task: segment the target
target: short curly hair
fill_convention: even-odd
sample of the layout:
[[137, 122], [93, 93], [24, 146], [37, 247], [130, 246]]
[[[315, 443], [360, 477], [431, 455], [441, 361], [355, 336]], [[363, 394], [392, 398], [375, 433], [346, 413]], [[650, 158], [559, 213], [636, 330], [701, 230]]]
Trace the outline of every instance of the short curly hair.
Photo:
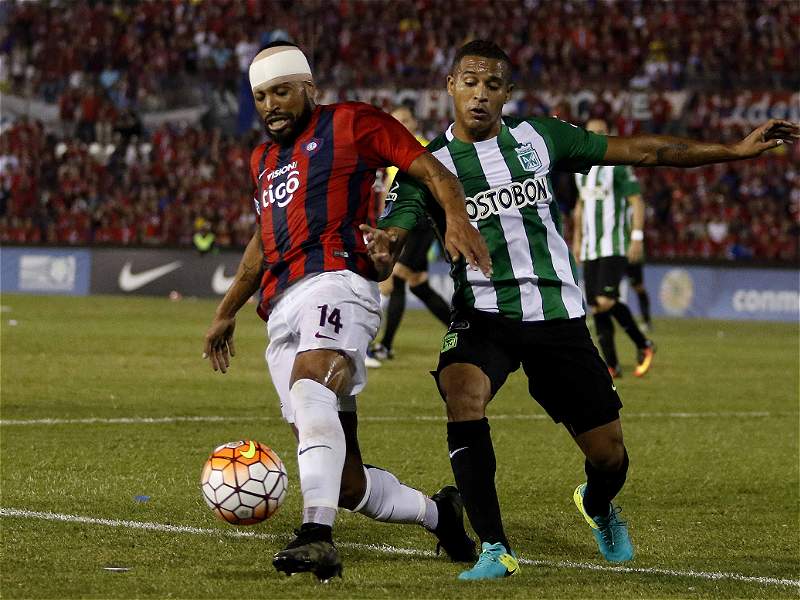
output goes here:
[[461, 61], [465, 56], [476, 56], [493, 59], [500, 60], [507, 64], [511, 73], [513, 66], [511, 60], [504, 50], [494, 42], [486, 40], [477, 39], [469, 42], [460, 48], [455, 55], [451, 67], [451, 74], [453, 74]]

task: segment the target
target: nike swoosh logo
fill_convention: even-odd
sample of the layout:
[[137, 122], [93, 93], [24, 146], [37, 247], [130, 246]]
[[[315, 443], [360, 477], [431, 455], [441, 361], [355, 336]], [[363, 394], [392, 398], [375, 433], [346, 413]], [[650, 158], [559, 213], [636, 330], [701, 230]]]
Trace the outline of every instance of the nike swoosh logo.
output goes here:
[[326, 448], [331, 449], [331, 447], [326, 445], [312, 445], [314, 446], [310, 446], [298, 451], [298, 456], [301, 455], [311, 449], [316, 448]]
[[119, 275], [118, 284], [121, 290], [127, 292], [134, 291], [152, 282], [181, 267], [182, 261], [177, 261], [151, 269], [146, 270], [135, 274], [131, 272], [132, 262], [128, 261], [124, 265]]
[[337, 339], [326, 335], [320, 334], [322, 333], [317, 332], [315, 335], [316, 339], [317, 338], [323, 339], [321, 338], [333, 340]]
[[617, 390], [616, 386], [612, 384], [612, 386], [611, 386], [613, 391], [617, 391]]
[[458, 453], [463, 450], [467, 449], [469, 447], [460, 447], [462, 448], [457, 448], [456, 450], [449, 452], [449, 456], [451, 459]]
[[252, 439], [249, 443], [249, 448], [245, 451], [240, 451], [240, 455], [246, 459], [250, 459], [254, 457], [256, 452], [256, 447]]
[[214, 271], [211, 285], [214, 293], [220, 295], [224, 295], [228, 290], [232, 284], [236, 276], [230, 277], [225, 276], [225, 265], [219, 265]]

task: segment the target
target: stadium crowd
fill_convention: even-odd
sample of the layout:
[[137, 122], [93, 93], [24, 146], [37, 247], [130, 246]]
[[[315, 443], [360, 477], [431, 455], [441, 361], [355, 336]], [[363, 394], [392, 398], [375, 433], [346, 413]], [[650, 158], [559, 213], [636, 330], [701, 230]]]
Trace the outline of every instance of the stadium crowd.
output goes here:
[[[800, 4], [777, 0], [615, 1], [562, 0], [488, 3], [469, 0], [427, 0], [307, 2], [214, 1], [95, 2], [74, 0], [48, 3], [11, 2], [0, 5], [0, 78], [6, 91], [58, 103], [58, 132], [26, 119], [4, 125], [0, 133], [0, 240], [5, 243], [191, 245], [194, 232], [213, 229], [217, 247], [241, 247], [248, 241], [255, 221], [247, 165], [249, 151], [260, 139], [258, 130], [237, 138], [209, 125], [169, 124], [147, 132], [138, 115], [147, 111], [202, 103], [211, 89], [237, 90], [243, 73], [257, 49], [272, 38], [290, 37], [312, 50], [321, 88], [346, 90], [361, 86], [438, 87], [443, 81], [454, 49], [470, 36], [492, 37], [505, 47], [519, 67], [515, 77], [523, 87], [561, 91], [594, 84], [613, 90], [641, 87], [651, 91], [652, 118], [644, 124], [600, 101], [589, 109], [592, 116], [606, 117], [617, 131], [628, 134], [643, 130], [729, 141], [740, 139], [746, 127], [723, 123], [711, 99], [727, 97], [702, 91], [751, 86], [772, 89], [796, 89], [800, 83]], [[800, 224], [800, 148], [785, 148], [753, 162], [691, 170], [638, 170], [649, 208], [646, 252], [652, 258], [710, 258], [797, 261]], [[695, 89], [689, 118], [677, 123], [661, 93], [672, 89]], [[566, 106], [549, 106], [530, 91], [524, 101], [527, 114], [555, 114], [576, 122]], [[441, 130], [447, 121], [443, 117], [423, 123], [427, 133]], [[569, 193], [563, 210], [571, 210]]]
[[46, 2], [6, 2], [1, 10], [7, 11], [0, 44], [4, 66], [15, 90], [54, 101], [68, 91], [93, 83], [105, 89], [119, 111], [132, 107], [145, 110], [186, 104], [211, 87], [228, 86], [235, 90], [254, 53], [269, 40], [289, 36], [311, 51], [320, 86], [349, 88], [385, 85], [387, 81], [398, 87], [434, 87], [442, 84], [456, 48], [475, 36], [497, 41], [517, 64], [516, 80], [555, 90], [594, 83], [625, 88], [632, 84], [667, 89], [704, 86], [720, 89], [751, 87], [798, 89], [800, 83], [800, 3], [781, 0], [695, 0], [687, 3], [670, 0], [538, 0], [487, 2], [480, 0], [394, 0], [386, 3], [367, 0], [304, 1], [216, 0], [212, 2], [155, 0], [147, 2], [69, 0]]
[[[255, 220], [247, 163], [249, 149], [257, 144], [257, 132], [240, 141], [214, 130], [162, 126], [153, 133], [149, 142], [142, 143], [133, 137], [130, 143], [117, 145], [110, 153], [100, 143], [87, 144], [76, 138], [65, 142], [46, 134], [39, 124], [22, 121], [0, 134], [0, 241], [16, 243], [160, 245], [190, 246], [194, 232], [210, 223], [215, 234], [217, 247], [242, 247], [249, 241]], [[695, 258], [797, 260], [800, 223], [800, 150], [794, 148], [752, 161], [691, 170], [663, 169], [638, 169], [648, 207], [646, 246], [650, 258]]]

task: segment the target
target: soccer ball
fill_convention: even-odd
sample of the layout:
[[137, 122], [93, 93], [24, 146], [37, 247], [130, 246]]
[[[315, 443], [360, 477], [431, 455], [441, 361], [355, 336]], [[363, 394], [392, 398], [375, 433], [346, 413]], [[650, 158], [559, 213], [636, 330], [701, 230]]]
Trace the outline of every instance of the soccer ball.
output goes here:
[[228, 443], [217, 447], [205, 463], [201, 477], [201, 489], [205, 500], [216, 516], [229, 523], [237, 525], [250, 525], [264, 521], [276, 512], [285, 499], [288, 479], [284, 465], [276, 453], [267, 446], [251, 440], [243, 440]]

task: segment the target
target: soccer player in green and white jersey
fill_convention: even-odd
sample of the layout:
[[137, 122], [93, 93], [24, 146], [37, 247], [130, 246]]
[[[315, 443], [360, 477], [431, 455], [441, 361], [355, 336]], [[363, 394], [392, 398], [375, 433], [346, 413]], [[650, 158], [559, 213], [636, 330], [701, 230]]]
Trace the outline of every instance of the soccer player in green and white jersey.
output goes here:
[[[637, 347], [637, 365], [634, 374], [640, 378], [650, 369], [655, 346], [641, 332], [628, 306], [619, 299], [619, 286], [629, 264], [640, 262], [643, 255], [644, 204], [641, 195], [641, 187], [630, 166], [618, 165], [614, 166], [593, 166], [588, 173], [574, 175], [580, 197], [574, 212], [573, 251], [575, 258], [583, 262], [586, 297], [593, 315], [598, 341], [612, 377], [619, 377], [622, 373], [615, 348], [612, 316], [617, 320]], [[591, 119], [586, 125], [586, 130], [602, 135], [608, 135], [608, 124], [602, 119]], [[632, 211], [633, 231], [629, 221], [629, 207]]]
[[[752, 157], [800, 135], [800, 127], [785, 121], [771, 120], [737, 144], [726, 146], [664, 136], [604, 137], [552, 118], [513, 119], [500, 116], [512, 89], [510, 58], [494, 43], [476, 40], [458, 50], [446, 86], [454, 101], [456, 122], [426, 148], [460, 179], [465, 191], [467, 213], [488, 244], [494, 271], [488, 278], [459, 261], [452, 263], [454, 317], [442, 345], [436, 380], [447, 407], [449, 459], [471, 523], [482, 542], [482, 552], [476, 564], [458, 577], [466, 580], [503, 578], [518, 572], [519, 564], [504, 533], [494, 478], [497, 467], [485, 408], [510, 373], [522, 366], [528, 378], [530, 392], [556, 422], [562, 422], [586, 457], [587, 483], [579, 485], [572, 496], [591, 529], [601, 552], [608, 561], [629, 561], [634, 553], [625, 524], [611, 502], [625, 482], [628, 464], [619, 415], [621, 404], [611, 378], [588, 333], [582, 299], [569, 249], [561, 234], [561, 219], [551, 183], [551, 171], [558, 169], [586, 172], [594, 164], [667, 165], [689, 167], [707, 163]], [[387, 198], [387, 208], [378, 230], [363, 225], [370, 253], [382, 277], [388, 277], [406, 234], [427, 211], [442, 228], [442, 214], [421, 185], [401, 176]]]

